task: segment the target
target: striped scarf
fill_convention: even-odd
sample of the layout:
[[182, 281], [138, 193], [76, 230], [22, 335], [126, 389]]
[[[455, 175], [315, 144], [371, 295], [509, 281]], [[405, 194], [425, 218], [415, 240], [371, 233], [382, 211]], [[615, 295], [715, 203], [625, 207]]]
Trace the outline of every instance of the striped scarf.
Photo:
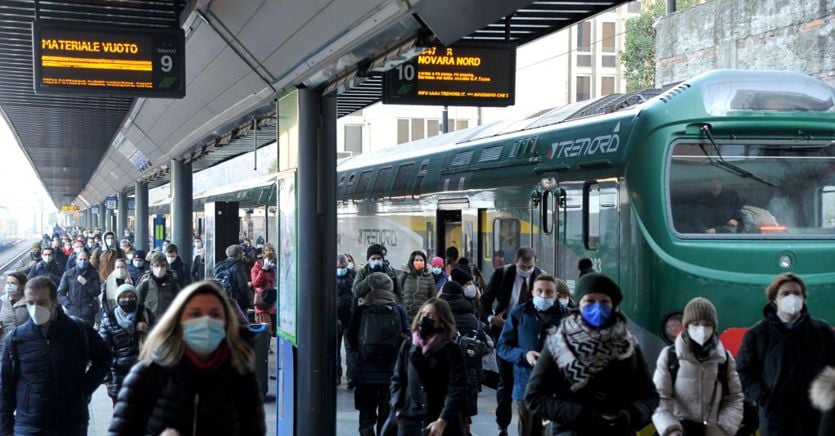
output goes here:
[[632, 334], [627, 330], [625, 318], [619, 314], [612, 314], [618, 318], [613, 325], [604, 329], [592, 329], [583, 323], [579, 314], [573, 314], [564, 318], [558, 331], [554, 334], [548, 336], [547, 345], [563, 375], [569, 380], [571, 391], [576, 392], [583, 388], [595, 375], [606, 367], [612, 359], [623, 360], [629, 358], [634, 353], [636, 341]]

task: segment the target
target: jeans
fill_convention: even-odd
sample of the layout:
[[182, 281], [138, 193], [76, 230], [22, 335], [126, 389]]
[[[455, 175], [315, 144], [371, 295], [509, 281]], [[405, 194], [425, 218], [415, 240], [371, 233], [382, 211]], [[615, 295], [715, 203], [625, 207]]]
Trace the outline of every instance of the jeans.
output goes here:
[[510, 425], [512, 418], [512, 410], [513, 404], [512, 393], [514, 381], [513, 372], [513, 364], [502, 359], [497, 355], [496, 357], [499, 368], [499, 373], [500, 379], [496, 393], [497, 398], [496, 421], [499, 428], [506, 429]]

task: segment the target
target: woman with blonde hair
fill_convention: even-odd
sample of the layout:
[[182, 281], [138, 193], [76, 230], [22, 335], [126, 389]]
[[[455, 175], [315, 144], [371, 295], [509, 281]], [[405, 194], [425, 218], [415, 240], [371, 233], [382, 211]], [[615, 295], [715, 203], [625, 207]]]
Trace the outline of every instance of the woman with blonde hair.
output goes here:
[[191, 284], [179, 293], [149, 335], [142, 347], [139, 361], [128, 375], [119, 394], [110, 429], [110, 435], [130, 435], [159, 434], [167, 430], [174, 430], [183, 434], [262, 435], [266, 433], [262, 394], [253, 369], [253, 350], [241, 335], [239, 321], [219, 285], [208, 280]]

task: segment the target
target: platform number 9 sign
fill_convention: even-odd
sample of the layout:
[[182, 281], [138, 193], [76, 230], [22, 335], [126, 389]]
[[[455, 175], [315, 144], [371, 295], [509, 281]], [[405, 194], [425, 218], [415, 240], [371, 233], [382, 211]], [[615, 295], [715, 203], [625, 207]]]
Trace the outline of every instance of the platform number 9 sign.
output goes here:
[[172, 56], [168, 54], [165, 54], [161, 56], [160, 61], [161, 70], [166, 73], [170, 72], [173, 68], [173, 60]]

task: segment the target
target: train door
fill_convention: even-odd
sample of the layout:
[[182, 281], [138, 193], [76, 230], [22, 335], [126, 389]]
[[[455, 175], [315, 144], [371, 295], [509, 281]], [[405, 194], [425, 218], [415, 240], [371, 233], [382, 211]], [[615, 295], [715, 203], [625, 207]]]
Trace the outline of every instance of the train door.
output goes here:
[[557, 237], [559, 232], [556, 223], [556, 207], [558, 196], [554, 190], [544, 190], [539, 196], [537, 212], [533, 218], [538, 225], [538, 231], [533, 234], [534, 247], [537, 251], [537, 264], [542, 270], [560, 277], [560, 269], [556, 261], [557, 257], [557, 248], [558, 242]]
[[459, 256], [463, 255], [462, 252], [462, 216], [460, 210], [438, 210], [437, 214], [437, 241], [436, 252], [441, 256], [446, 257], [446, 250], [452, 247], [458, 250]]
[[478, 251], [479, 237], [479, 221], [478, 210], [449, 204], [439, 204], [437, 214], [436, 252], [440, 256], [445, 256], [448, 248], [453, 247], [457, 249], [459, 257], [467, 257], [473, 265], [479, 266], [479, 255]]

